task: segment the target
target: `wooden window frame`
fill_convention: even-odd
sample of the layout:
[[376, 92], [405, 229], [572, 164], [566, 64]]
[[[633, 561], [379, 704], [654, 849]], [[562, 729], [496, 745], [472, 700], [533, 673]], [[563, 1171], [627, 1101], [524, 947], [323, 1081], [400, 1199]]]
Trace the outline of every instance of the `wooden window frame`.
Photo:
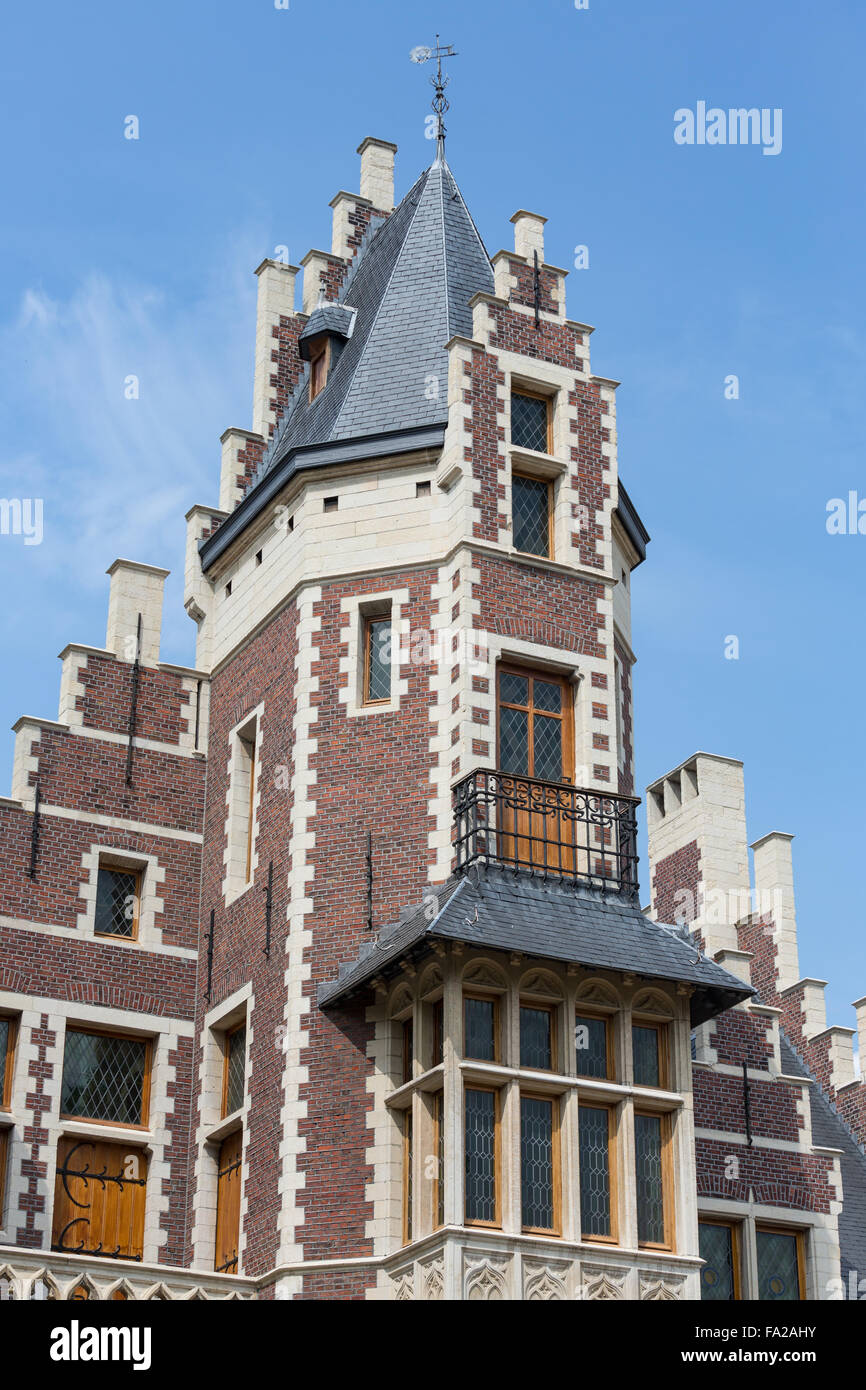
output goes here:
[[[330, 338], [325, 338], [323, 342], [316, 345], [310, 352], [309, 395], [309, 402], [312, 403], [323, 391], [327, 383], [330, 364]], [[321, 364], [322, 377], [316, 386], [316, 374]]]
[[[540, 711], [541, 717], [550, 718], [560, 718], [562, 729], [561, 745], [563, 774], [561, 782], [549, 784], [574, 787], [574, 692], [570, 681], [565, 675], [501, 660], [496, 666], [495, 676], [496, 728], [496, 764], [499, 771], [501, 739], [501, 711], [503, 707], [524, 710], [530, 715], [528, 735], [528, 761], [534, 765], [534, 722], [536, 711], [534, 696], [534, 683], [530, 688], [527, 706], [500, 699], [500, 675], [504, 673], [549, 684], [558, 684], [562, 687], [563, 699], [560, 716], [550, 712]], [[504, 776], [523, 777], [537, 781], [543, 781], [532, 772], [527, 774], [503, 773]], [[566, 769], [571, 770], [566, 777]]]
[[[432, 1188], [432, 1230], [439, 1230], [445, 1225], [444, 1196], [444, 1088], [433, 1093], [431, 1104], [432, 1116], [432, 1151], [436, 1160]], [[442, 1209], [442, 1220], [439, 1219], [440, 1205]], [[440, 1151], [443, 1157], [440, 1163]]]
[[100, 854], [97, 864], [97, 895], [99, 874], [104, 870], [116, 873], [124, 873], [134, 876], [135, 880], [134, 901], [134, 911], [131, 934], [127, 937], [115, 932], [102, 932], [97, 929], [94, 909], [94, 936], [98, 937], [103, 940], [110, 940], [133, 941], [138, 939], [140, 919], [142, 888], [144, 871], [141, 867], [127, 865], [108, 856], [103, 858]]
[[706, 1216], [698, 1212], [698, 1225], [718, 1226], [727, 1228], [731, 1233], [732, 1270], [733, 1288], [733, 1301], [742, 1301], [741, 1255], [742, 1246], [741, 1235], [741, 1229], [742, 1223], [738, 1220], [713, 1216]]
[[102, 1119], [95, 1117], [76, 1115], [61, 1112], [60, 1120], [107, 1126], [111, 1128], [130, 1130], [147, 1130], [149, 1123], [153, 1052], [153, 1039], [149, 1037], [145, 1038], [132, 1033], [127, 1033], [119, 1030], [73, 1024], [65, 1029], [63, 1060], [61, 1064], [61, 1091], [65, 1061], [66, 1041], [70, 1033], [82, 1033], [86, 1035], [128, 1039], [145, 1044], [145, 1056], [142, 1089], [141, 1120], [137, 1123]]
[[[619, 1242], [619, 1182], [616, 1104], [591, 1101], [584, 1102], [578, 1101], [578, 1129], [580, 1124], [580, 1114], [583, 1109], [605, 1110], [608, 1115], [608, 1158], [610, 1235], [595, 1235], [585, 1234], [581, 1228], [579, 1238], [581, 1242], [611, 1246], [616, 1246]], [[578, 1220], [580, 1215], [580, 1185], [578, 1181], [577, 1196]], [[578, 1164], [580, 1151], [578, 1133]]]
[[389, 693], [386, 697], [370, 698], [370, 659], [372, 639], [371, 631], [374, 624], [388, 621], [393, 626], [392, 612], [390, 608], [379, 612], [363, 615], [363, 649], [362, 706], [371, 707], [389, 705], [393, 697], [393, 684], [394, 674], [392, 661]]
[[[553, 425], [554, 395], [512, 383], [510, 388], [509, 407], [509, 435], [511, 439], [511, 447], [519, 451], [530, 453], [540, 452], [527, 449], [524, 445], [515, 444], [511, 432], [511, 409], [514, 396], [518, 396], [543, 401], [546, 407], [546, 457], [553, 457]], [[532, 477], [530, 473], [521, 476]]]
[[465, 1226], [492, 1229], [502, 1229], [502, 1175], [501, 1156], [502, 1142], [501, 1131], [502, 1099], [500, 1089], [496, 1087], [466, 1083], [464, 1087], [463, 1105], [464, 1155], [464, 1169], [465, 1167], [466, 1120], [466, 1097], [469, 1092], [482, 1092], [494, 1095], [494, 1220], [490, 1221], [474, 1218], [468, 1218], [466, 1214], [466, 1193], [464, 1184], [463, 1205], [463, 1221]]
[[578, 1051], [575, 1047], [575, 1075], [581, 1080], [594, 1081], [603, 1080], [616, 1082], [615, 1050], [614, 1045], [614, 1031], [612, 1027], [612, 1015], [595, 1011], [590, 1008], [582, 1008], [579, 1001], [575, 1004], [574, 1013], [574, 1027], [576, 1028], [580, 1019], [586, 1019], [603, 1023], [605, 1031], [605, 1055], [606, 1063], [605, 1076], [601, 1078], [592, 1077], [581, 1073], [578, 1069]]
[[[633, 1085], [641, 1091], [654, 1089], [667, 1091], [671, 1089], [671, 1080], [669, 1035], [670, 1021], [642, 1017], [638, 1015], [631, 1018], [632, 1068]], [[635, 1027], [656, 1030], [657, 1037], [659, 1081], [656, 1086], [646, 1083], [638, 1083], [634, 1078], [634, 1048], [633, 1031]]]
[[401, 1037], [401, 1068], [402, 1084], [409, 1084], [414, 1078], [414, 1014], [410, 1012], [409, 1016], [400, 1021]]
[[0, 1112], [10, 1112], [12, 1105], [12, 1090], [19, 1029], [19, 1018], [5, 1014], [1, 1017], [8, 1023], [7, 1046], [4, 1070], [0, 1078]]
[[[240, 1206], [242, 1195], [240, 1188], [242, 1172], [244, 1140], [242, 1127], [238, 1127], [222, 1137], [216, 1146], [216, 1163], [217, 1185], [214, 1236], [215, 1243], [214, 1254], [214, 1270], [223, 1273], [237, 1273], [240, 1265], [240, 1253], [238, 1249], [240, 1238]], [[220, 1237], [223, 1233], [221, 1227], [221, 1219], [225, 1222], [225, 1210], [221, 1208], [220, 1201], [225, 1199], [225, 1188], [221, 1190], [220, 1177], [222, 1173], [234, 1170], [237, 1165], [239, 1189], [237, 1199], [238, 1205], [236, 1230], [234, 1229], [236, 1258], [234, 1272], [218, 1265], [220, 1250]], [[239, 1140], [238, 1156], [227, 1170], [220, 1170], [220, 1160], [223, 1148], [226, 1144], [235, 1139]]]
[[413, 1111], [411, 1101], [409, 1105], [401, 1114], [401, 1163], [402, 1185], [402, 1245], [408, 1245], [412, 1239], [413, 1225], [414, 1185], [411, 1180], [412, 1176], [411, 1168], [413, 1160]]
[[[512, 471], [512, 484], [515, 479], [537, 483], [545, 485], [547, 496], [547, 537], [548, 549], [546, 554], [541, 555], [533, 551], [519, 550], [515, 544], [515, 550], [522, 555], [532, 555], [538, 558], [549, 559], [554, 559], [554, 525], [555, 485], [553, 480], [539, 477], [531, 473], [515, 467]], [[512, 503], [512, 536], [514, 533], [513, 510]]]
[[[502, 1063], [501, 1014], [501, 1000], [499, 995], [494, 993], [487, 993], [470, 989], [463, 991], [462, 996], [462, 1058], [468, 1062], [476, 1062], [482, 1065], [498, 1065]], [[465, 1006], [468, 999], [479, 1000], [493, 1004], [493, 1019], [494, 1055], [493, 1059], [486, 1059], [471, 1057], [467, 1051], [467, 1044], [468, 1032], [466, 1021], [466, 1010]]]
[[673, 1129], [671, 1115], [636, 1105], [633, 1114], [660, 1120], [662, 1179], [662, 1194], [664, 1237], [664, 1242], [651, 1242], [641, 1241], [638, 1234], [638, 1249], [650, 1251], [676, 1252], [676, 1231], [674, 1197], [673, 1160]]
[[536, 1001], [526, 997], [518, 997], [518, 1043], [520, 1047], [520, 1013], [524, 1008], [547, 1013], [549, 1018], [549, 1037], [551, 1062], [549, 1068], [533, 1067], [523, 1063], [522, 1053], [519, 1058], [520, 1069], [534, 1071], [544, 1074], [557, 1072], [559, 1061], [558, 1031], [560, 1003]]
[[[537, 1234], [558, 1237], [562, 1236], [562, 1194], [561, 1149], [562, 1102], [560, 1097], [521, 1088], [518, 1100], [529, 1099], [551, 1103], [553, 1178], [553, 1209], [554, 1225], [548, 1228], [523, 1225], [521, 1211], [521, 1229], [522, 1233]], [[522, 1145], [522, 1109], [520, 1115], [520, 1141]], [[522, 1162], [519, 1177], [522, 1199]]]
[[[796, 1244], [797, 1265], [799, 1292], [799, 1301], [807, 1301], [806, 1269], [805, 1252], [805, 1240], [806, 1232], [801, 1228], [792, 1227], [777, 1223], [761, 1221], [755, 1221], [755, 1250], [757, 1266], [757, 1233], [782, 1234], [795, 1238]], [[760, 1271], [758, 1267], [758, 1287], [755, 1291], [756, 1301], [771, 1301], [758, 1299], [760, 1287]]]
[[[224, 1031], [223, 1038], [223, 1071], [221, 1091], [221, 1119], [228, 1118], [229, 1114], [239, 1113], [235, 1111], [227, 1112], [229, 1079], [230, 1039], [242, 1029], [246, 1029], [247, 1021], [245, 1017]], [[244, 1100], [246, 1095], [246, 1040], [245, 1038], [244, 1077]], [[239, 1111], [243, 1108], [243, 1100]]]

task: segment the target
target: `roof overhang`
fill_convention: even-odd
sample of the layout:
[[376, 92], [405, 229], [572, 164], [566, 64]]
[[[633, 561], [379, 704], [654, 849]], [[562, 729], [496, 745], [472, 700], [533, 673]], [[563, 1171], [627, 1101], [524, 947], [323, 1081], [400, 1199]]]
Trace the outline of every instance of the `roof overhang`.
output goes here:
[[442, 448], [446, 428], [443, 424], [305, 446], [293, 450], [265, 475], [246, 496], [212, 536], [200, 543], [199, 552], [203, 572], [207, 572], [245, 530], [274, 500], [291, 479], [302, 472], [371, 459]]
[[651, 538], [625, 488], [620, 480], [618, 480], [618, 504], [614, 513], [621, 525], [638, 558], [636, 567], [646, 559], [646, 548]]

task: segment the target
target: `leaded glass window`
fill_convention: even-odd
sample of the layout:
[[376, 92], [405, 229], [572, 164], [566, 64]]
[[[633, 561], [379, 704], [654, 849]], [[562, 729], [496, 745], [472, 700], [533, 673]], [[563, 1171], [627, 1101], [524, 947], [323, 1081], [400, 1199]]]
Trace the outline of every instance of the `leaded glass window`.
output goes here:
[[553, 1032], [554, 1014], [550, 1008], [526, 1006], [520, 1006], [520, 1066], [530, 1068], [551, 1070], [554, 1064]]
[[547, 1230], [555, 1230], [557, 1223], [555, 1204], [555, 1120], [553, 1100], [522, 1095], [520, 1108], [521, 1118], [521, 1178], [522, 1224], [524, 1228]]
[[645, 1245], [666, 1245], [665, 1201], [664, 1196], [664, 1134], [662, 1117], [636, 1112], [634, 1116], [636, 1177], [639, 1244]]
[[493, 999], [464, 996], [464, 1030], [465, 1034], [464, 1051], [467, 1058], [493, 1062], [497, 1060], [497, 1034], [498, 1012], [497, 1001]]
[[98, 934], [131, 939], [136, 935], [140, 878], [139, 872], [100, 866], [98, 872], [94, 931]]
[[660, 1030], [653, 1026], [634, 1025], [632, 1029], [634, 1073], [634, 1085], [658, 1087], [664, 1084], [661, 1062], [661, 1041]]
[[228, 1033], [225, 1043], [225, 1078], [224, 1115], [231, 1115], [241, 1108], [244, 1102], [245, 1088], [246, 1042], [246, 1026], [242, 1025]]
[[390, 617], [370, 618], [366, 621], [365, 688], [364, 696], [365, 704], [389, 700], [391, 693], [391, 653], [392, 627]]
[[432, 1044], [431, 1067], [439, 1066], [444, 1060], [444, 996], [432, 1004]]
[[546, 481], [514, 474], [512, 478], [512, 512], [513, 542], [516, 550], [541, 556], [548, 556], [550, 552], [550, 484]]
[[610, 1142], [611, 1113], [607, 1108], [581, 1106], [579, 1112], [579, 1146], [581, 1231], [583, 1237], [612, 1237], [611, 1204]]
[[11, 1102], [11, 1068], [15, 1031], [15, 1022], [7, 1017], [0, 1017], [0, 1107], [8, 1107]]
[[729, 1224], [699, 1222], [699, 1248], [701, 1257], [705, 1262], [701, 1272], [701, 1299], [708, 1301], [734, 1301], [737, 1297], [736, 1246], [734, 1228]]
[[579, 1014], [575, 1017], [576, 1075], [599, 1079], [607, 1079], [608, 1073], [607, 1020]]
[[120, 1035], [106, 1035], [70, 1030], [66, 1036], [60, 1113], [70, 1116], [135, 1125], [143, 1123], [143, 1101], [148, 1045], [145, 1041]]
[[549, 431], [550, 403], [549, 398], [512, 392], [511, 399], [511, 440], [513, 447], [547, 453], [549, 446]]
[[758, 1275], [758, 1299], [770, 1301], [799, 1301], [803, 1296], [801, 1281], [799, 1241], [798, 1233], [762, 1229], [758, 1228], [756, 1232]]
[[497, 1101], [496, 1092], [472, 1089], [467, 1089], [465, 1095], [465, 1220], [497, 1225], [497, 1160], [496, 1149]]

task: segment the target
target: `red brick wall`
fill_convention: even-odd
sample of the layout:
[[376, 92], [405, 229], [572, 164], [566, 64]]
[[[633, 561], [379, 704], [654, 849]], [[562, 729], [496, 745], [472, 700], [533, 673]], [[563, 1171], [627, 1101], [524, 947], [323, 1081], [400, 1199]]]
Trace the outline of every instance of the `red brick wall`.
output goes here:
[[659, 923], [676, 924], [677, 914], [689, 921], [694, 920], [695, 911], [688, 912], [688, 901], [677, 897], [679, 893], [687, 892], [691, 894], [691, 903], [696, 905], [698, 886], [700, 879], [700, 852], [696, 841], [691, 841], [670, 855], [656, 862], [653, 872], [653, 908]]

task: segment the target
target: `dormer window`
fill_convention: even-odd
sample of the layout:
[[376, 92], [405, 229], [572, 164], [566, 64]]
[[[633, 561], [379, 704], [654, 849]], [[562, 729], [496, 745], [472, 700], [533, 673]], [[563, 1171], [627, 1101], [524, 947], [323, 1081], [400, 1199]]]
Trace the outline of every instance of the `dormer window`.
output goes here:
[[310, 382], [309, 393], [311, 402], [320, 394], [326, 384], [329, 358], [329, 343], [326, 338], [313, 350], [310, 360]]

